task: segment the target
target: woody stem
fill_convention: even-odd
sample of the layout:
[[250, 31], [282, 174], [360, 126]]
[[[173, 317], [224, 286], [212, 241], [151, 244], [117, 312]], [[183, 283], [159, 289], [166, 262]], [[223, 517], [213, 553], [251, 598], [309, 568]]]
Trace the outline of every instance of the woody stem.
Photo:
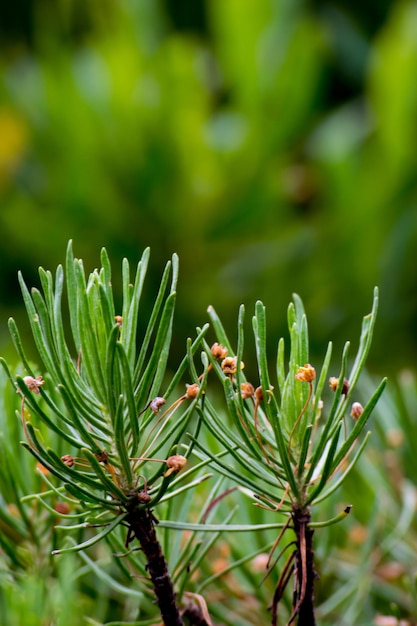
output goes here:
[[149, 574], [151, 579], [163, 621], [165, 626], [184, 626], [176, 600], [176, 597], [171, 579], [169, 574], [166, 560], [156, 535], [155, 526], [155, 519], [150, 510], [146, 509], [141, 509], [133, 508], [129, 512], [126, 520], [132, 532], [139, 542], [147, 561]]

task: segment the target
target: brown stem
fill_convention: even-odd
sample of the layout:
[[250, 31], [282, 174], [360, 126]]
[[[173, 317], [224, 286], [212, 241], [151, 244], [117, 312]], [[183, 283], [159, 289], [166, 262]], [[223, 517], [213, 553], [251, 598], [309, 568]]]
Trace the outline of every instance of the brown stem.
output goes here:
[[313, 531], [310, 527], [311, 515], [309, 509], [303, 510], [298, 505], [294, 505], [292, 515], [297, 547], [296, 554], [296, 566], [295, 577], [296, 575], [294, 598], [293, 612], [288, 624], [292, 624], [297, 617], [299, 626], [316, 626], [314, 610], [314, 582], [317, 575], [314, 568], [314, 555], [312, 542], [313, 538]]
[[172, 582], [169, 574], [166, 560], [162, 552], [161, 546], [157, 538], [155, 530], [155, 519], [150, 510], [133, 508], [131, 509], [126, 519], [131, 533], [137, 538], [144, 553], [147, 561], [149, 574], [153, 584], [154, 590], [163, 621], [165, 626], [184, 626], [178, 607]]

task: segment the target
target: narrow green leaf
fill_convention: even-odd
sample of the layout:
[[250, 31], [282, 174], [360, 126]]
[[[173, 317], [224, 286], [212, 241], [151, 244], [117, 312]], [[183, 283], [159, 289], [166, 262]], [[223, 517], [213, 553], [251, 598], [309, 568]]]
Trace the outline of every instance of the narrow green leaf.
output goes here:
[[[133, 384], [129, 367], [128, 359], [123, 346], [121, 342], [116, 342], [116, 351], [121, 370], [122, 392], [127, 410], [128, 421], [130, 426], [129, 430], [131, 438], [130, 451], [131, 449], [131, 456], [135, 456], [138, 448], [139, 440], [139, 427], [138, 412], [135, 401], [134, 395]], [[118, 408], [116, 415], [119, 416], [120, 412]]]
[[78, 310], [78, 289], [76, 277], [75, 262], [72, 246], [72, 240], [70, 240], [67, 247], [66, 264], [67, 286], [68, 305], [70, 314], [70, 324], [77, 352], [79, 353], [81, 349], [81, 342], [79, 333]]
[[151, 315], [149, 319], [145, 334], [141, 342], [141, 347], [135, 367], [134, 381], [135, 387], [138, 383], [140, 378], [145, 376], [142, 372], [147, 356], [148, 350], [152, 336], [155, 330], [157, 322], [163, 303], [171, 269], [171, 263], [168, 262], [163, 273], [159, 289], [153, 308]]
[[334, 464], [334, 462], [342, 424], [342, 422], [339, 422], [338, 427], [330, 442], [329, 448], [326, 452], [326, 456], [321, 474], [321, 478], [312, 490], [303, 506], [306, 506], [314, 501], [315, 497], [318, 496], [325, 486], [334, 469], [338, 466]]
[[122, 393], [119, 397], [116, 411], [115, 422], [115, 443], [120, 462], [125, 474], [128, 486], [132, 486], [133, 482], [133, 475], [128, 453], [128, 448], [127, 443], [125, 440], [124, 413], [125, 399]]
[[[114, 498], [115, 494], [121, 502], [125, 502], [129, 499], [124, 492], [114, 481], [111, 476], [99, 462], [96, 455], [92, 451], [87, 448], [83, 448], [82, 451], [85, 457], [89, 462], [101, 483], [101, 489], [109, 491]], [[108, 460], [107, 467], [111, 464]]]
[[124, 512], [118, 516], [110, 523], [106, 525], [102, 531], [93, 537], [87, 540], [80, 544], [73, 545], [69, 547], [56, 550], [53, 550], [52, 553], [54, 555], [62, 554], [68, 552], [73, 552], [77, 551], [84, 550], [94, 545], [106, 537], [110, 533], [124, 520], [128, 513]]
[[138, 320], [139, 308], [144, 282], [146, 276], [150, 253], [150, 249], [146, 248], [143, 253], [141, 259], [138, 264], [136, 272], [135, 282], [129, 307], [124, 309], [123, 316], [123, 323], [121, 340], [125, 348], [129, 361], [130, 367], [133, 371], [135, 365], [136, 347], [136, 340]]
[[384, 378], [366, 405], [362, 414], [356, 422], [351, 432], [340, 449], [334, 460], [333, 466], [337, 467], [340, 463], [364, 428], [371, 413], [378, 401], [387, 383], [387, 379]]

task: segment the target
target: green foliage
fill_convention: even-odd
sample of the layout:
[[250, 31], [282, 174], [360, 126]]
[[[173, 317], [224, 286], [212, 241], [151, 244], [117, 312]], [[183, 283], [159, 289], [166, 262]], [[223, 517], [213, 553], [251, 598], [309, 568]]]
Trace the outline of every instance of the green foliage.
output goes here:
[[[159, 2], [109, 0], [98, 10], [94, 3], [57, 2], [50, 14], [39, 0], [33, 0], [32, 44], [26, 48], [18, 43], [5, 49], [0, 65], [2, 151], [0, 155], [0, 253], [2, 310], [21, 301], [14, 283], [17, 267], [35, 281], [33, 269], [42, 261], [55, 268], [66, 240], [75, 237], [87, 267], [95, 262], [93, 251], [104, 243], [111, 254], [136, 259], [137, 251], [150, 244], [161, 265], [175, 249], [182, 259], [183, 296], [178, 301], [178, 337], [172, 338], [178, 353], [182, 348], [184, 336], [211, 301], [230, 333], [234, 325], [233, 312], [242, 301], [251, 306], [259, 297], [268, 308], [272, 333], [280, 337], [286, 331], [280, 305], [294, 291], [300, 292], [311, 315], [314, 356], [330, 334], [338, 342], [356, 334], [356, 310], [365, 310], [370, 289], [378, 283], [384, 301], [377, 331], [381, 335], [371, 355], [371, 364], [387, 372], [414, 358], [415, 278], [412, 269], [416, 237], [414, 213], [416, 156], [411, 138], [415, 136], [415, 4], [410, 1], [390, 2], [384, 21], [377, 17], [377, 8], [363, 9], [363, 20], [376, 20], [371, 30], [352, 18], [356, 5], [326, 2], [327, 10], [316, 10], [317, 3], [270, 0], [247, 2], [215, 0], [206, 3], [204, 34], [176, 31]], [[119, 296], [122, 288], [116, 279], [114, 287]]]
[[[376, 289], [372, 312], [364, 318], [358, 351], [348, 376], [347, 369], [349, 344], [345, 345], [338, 379], [334, 378], [334, 398], [329, 404], [326, 418], [322, 414], [324, 385], [328, 378], [332, 347], [329, 343], [321, 373], [316, 379], [316, 371], [309, 363], [309, 344], [306, 318], [301, 300], [297, 295], [287, 311], [291, 343], [288, 372], [284, 365], [284, 341], [279, 341], [276, 382], [269, 375], [265, 308], [261, 302], [257, 303], [253, 321], [260, 386], [256, 388], [246, 380], [242, 371], [244, 308], [240, 312], [238, 326], [238, 344], [235, 358], [221, 322], [212, 308], [209, 313], [218, 341], [227, 348], [229, 356], [219, 364], [206, 344], [206, 350], [223, 385], [231, 423], [218, 415], [213, 406], [205, 402], [211, 418], [206, 421], [207, 426], [228, 452], [233, 463], [229, 467], [222, 453], [218, 460], [219, 470], [254, 492], [257, 499], [265, 506], [288, 513], [296, 502], [303, 509], [307, 506], [324, 500], [339, 487], [358, 459], [369, 436], [359, 445], [359, 438], [387, 382], [382, 381], [365, 406], [361, 408], [352, 427], [348, 429], [345, 416], [355, 397], [356, 386], [370, 348], [377, 310], [378, 294]], [[233, 376], [225, 365], [228, 358], [234, 360]], [[206, 454], [215, 460], [215, 456], [207, 449]], [[355, 444], [358, 448], [352, 459]], [[279, 389], [274, 390], [277, 381]]]
[[[397, 389], [383, 395], [375, 408], [385, 382], [376, 387], [363, 370], [373, 333], [378, 297], [375, 291], [372, 312], [365, 317], [356, 356], [351, 363], [345, 346], [334, 392], [326, 387], [334, 368], [330, 345], [312, 381], [297, 380], [296, 375], [311, 372], [307, 325], [302, 302], [296, 295], [288, 310], [290, 347], [279, 341], [274, 374], [266, 358], [271, 348], [263, 304], [257, 303], [253, 322], [260, 387], [267, 392], [244, 400], [238, 392], [252, 368], [245, 358], [244, 309], [240, 310], [236, 351], [213, 308], [209, 313], [217, 338], [244, 367], [227, 376], [204, 339], [206, 327], [187, 348], [187, 354], [174, 377], [163, 376], [172, 324], [172, 303], [177, 274], [168, 263], [151, 314], [144, 319], [141, 292], [148, 252], [144, 254], [132, 280], [124, 263], [123, 276], [125, 299], [119, 304], [113, 300], [109, 259], [103, 250], [101, 268], [85, 278], [81, 261], [74, 258], [69, 245], [66, 266], [67, 287], [65, 293], [61, 267], [54, 276], [40, 269], [42, 292], [28, 289], [20, 279], [30, 322], [45, 374], [34, 388], [20, 369], [35, 380], [40, 368], [26, 358], [15, 323], [9, 324], [22, 361], [17, 377], [5, 364], [1, 373], [0, 558], [1, 600], [7, 625], [39, 623], [43, 618], [63, 626], [85, 624], [156, 623], [151, 589], [135, 579], [148, 576], [143, 554], [127, 547], [122, 508], [134, 489], [147, 489], [151, 504], [160, 519], [158, 533], [180, 598], [205, 598], [214, 622], [243, 626], [271, 620], [267, 608], [280, 576], [280, 562], [265, 576], [265, 564], [294, 501], [313, 507], [317, 563], [320, 579], [316, 588], [318, 618], [323, 625], [335, 623], [343, 614], [346, 624], [371, 624], [377, 614], [415, 620], [415, 555], [417, 531], [414, 521], [413, 407], [416, 385], [411, 373], [403, 373]], [[194, 461], [178, 475], [167, 472], [167, 465], [139, 459], [143, 451], [147, 458], [165, 459], [172, 452], [180, 452]], [[154, 415], [148, 402], [161, 387], [175, 400], [167, 414]], [[200, 386], [195, 399], [178, 395], [177, 386], [188, 370], [189, 381]], [[353, 400], [365, 398], [364, 411], [356, 422], [345, 416]], [[376, 417], [371, 446], [365, 430], [372, 408]], [[227, 409], [214, 391], [216, 374], [223, 386]], [[139, 416], [137, 442], [133, 440], [132, 401]], [[71, 337], [61, 326], [67, 300]], [[207, 464], [214, 461], [212, 482], [205, 481]], [[203, 376], [194, 363], [202, 346]], [[354, 504], [346, 524], [334, 524], [347, 516], [343, 508]], [[70, 454], [76, 463], [70, 468], [60, 458]], [[64, 610], [70, 597], [75, 608], [71, 614]], [[96, 455], [109, 448], [107, 460]], [[343, 388], [344, 375], [349, 379], [349, 390]], [[17, 602], [23, 592], [28, 602]], [[18, 445], [19, 438], [32, 455]], [[37, 574], [41, 567], [46, 584]], [[49, 469], [47, 475], [36, 462]], [[291, 600], [283, 598], [289, 611]]]
[[[59, 265], [54, 281], [51, 273], [40, 269], [43, 294], [36, 289], [28, 290], [21, 275], [19, 279], [35, 343], [46, 372], [45, 379], [36, 376], [23, 348], [17, 326], [12, 318], [9, 323], [11, 335], [28, 376], [13, 378], [4, 359], [2, 365], [22, 398], [21, 413], [26, 440], [23, 444], [49, 473], [58, 479], [58, 488], [47, 481], [51, 489], [59, 493], [63, 488], [76, 500], [68, 499], [72, 506], [78, 501], [84, 507], [79, 517], [104, 529], [78, 546], [86, 548], [107, 535], [127, 516], [122, 508], [142, 493], [139, 508], [149, 508], [168, 495], [166, 490], [179, 482], [174, 476], [180, 468], [170, 466], [168, 457], [182, 451], [185, 456], [178, 457], [186, 463], [187, 448], [182, 450], [181, 441], [193, 415], [203, 387], [197, 387], [193, 395], [186, 393], [156, 419], [160, 408], [174, 391], [187, 366], [186, 356], [163, 397], [158, 395], [163, 384], [171, 337], [177, 275], [177, 258], [167, 265], [161, 280], [161, 285], [141, 343], [137, 341], [138, 318], [141, 312], [140, 298], [149, 255], [148, 249], [143, 255], [132, 284], [127, 261], [123, 265], [123, 293], [122, 316], [117, 315], [112, 294], [110, 265], [106, 252], [102, 251], [102, 269], [93, 272], [86, 280], [82, 262], [74, 258], [70, 242], [67, 253], [67, 297], [73, 345], [72, 352], [65, 338], [62, 316], [64, 277], [63, 269]], [[193, 355], [205, 330], [189, 348], [189, 355]], [[168, 460], [158, 459], [157, 452]], [[44, 437], [40, 425], [47, 429]], [[158, 400], [156, 409], [151, 401]], [[184, 401], [188, 408], [181, 411]], [[40, 493], [39, 502], [44, 503]]]

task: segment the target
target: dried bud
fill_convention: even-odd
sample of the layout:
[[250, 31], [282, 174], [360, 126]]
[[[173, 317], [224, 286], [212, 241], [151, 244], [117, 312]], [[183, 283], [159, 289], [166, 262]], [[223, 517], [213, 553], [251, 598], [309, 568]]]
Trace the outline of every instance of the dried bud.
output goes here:
[[98, 461], [99, 462], [106, 463], [104, 464], [108, 463], [108, 452], [103, 450], [102, 451], [96, 452], [95, 455]]
[[[331, 389], [335, 392], [337, 388], [339, 383], [339, 379], [332, 376], [329, 380], [329, 385]], [[345, 377], [344, 379], [342, 389], [342, 395], [346, 396], [349, 390], [349, 382]]]
[[211, 353], [214, 357], [215, 358], [220, 360], [226, 358], [228, 351], [223, 345], [216, 342], [211, 347]]
[[155, 397], [150, 403], [150, 407], [152, 411], [155, 415], [158, 414], [160, 407], [164, 405], [167, 401], [162, 397]]
[[250, 382], [245, 382], [241, 384], [241, 396], [244, 400], [253, 397], [255, 390], [253, 386]]
[[137, 492], [137, 498], [140, 503], [148, 503], [151, 499], [151, 497], [146, 491], [142, 490]]
[[[237, 368], [237, 357], [227, 357], [222, 360], [221, 366], [223, 373], [228, 376], [232, 376], [236, 374]], [[240, 369], [244, 369], [244, 364], [242, 361], [240, 364]]]
[[186, 465], [187, 461], [186, 457], [179, 455], [174, 455], [169, 457], [166, 461], [166, 463], [169, 469], [165, 472], [164, 476], [167, 477], [173, 473], [177, 473]]
[[255, 391], [256, 400], [259, 402], [261, 402], [262, 401], [264, 397], [263, 390], [262, 386], [258, 386]]
[[70, 507], [68, 503], [60, 501], [59, 501], [55, 503], [54, 508], [55, 511], [60, 514], [66, 515], [70, 513]]
[[358, 402], [354, 402], [352, 405], [351, 411], [351, 415], [356, 421], [362, 415], [363, 411], [364, 410], [362, 405]]
[[297, 372], [295, 376], [296, 380], [298, 380], [302, 382], [306, 382], [310, 383], [311, 382], [315, 379], [316, 375], [315, 369], [310, 364], [305, 364], [303, 367], [299, 367]]
[[196, 397], [200, 389], [199, 384], [195, 383], [190, 385], [188, 383], [186, 386], [186, 393], [185, 395], [187, 399], [192, 399]]
[[121, 327], [123, 323], [123, 317], [120, 315], [116, 315], [114, 318], [115, 321], [117, 325], [119, 325]]
[[74, 459], [71, 455], [68, 454], [61, 457], [61, 461], [67, 466], [72, 468], [75, 463], [75, 461]]
[[[259, 403], [264, 400], [264, 391], [262, 387], [263, 386], [258, 386], [255, 391], [255, 396], [258, 403]], [[270, 394], [271, 395], [274, 389], [275, 388], [271, 385], [267, 391], [266, 394]], [[268, 400], [269, 402], [270, 398], [270, 396]]]
[[[36, 394], [40, 394], [39, 388], [44, 385], [44, 381], [41, 375], [35, 378], [31, 376], [25, 376], [23, 379], [26, 385], [29, 390]], [[22, 390], [18, 389], [17, 391], [19, 392]]]

